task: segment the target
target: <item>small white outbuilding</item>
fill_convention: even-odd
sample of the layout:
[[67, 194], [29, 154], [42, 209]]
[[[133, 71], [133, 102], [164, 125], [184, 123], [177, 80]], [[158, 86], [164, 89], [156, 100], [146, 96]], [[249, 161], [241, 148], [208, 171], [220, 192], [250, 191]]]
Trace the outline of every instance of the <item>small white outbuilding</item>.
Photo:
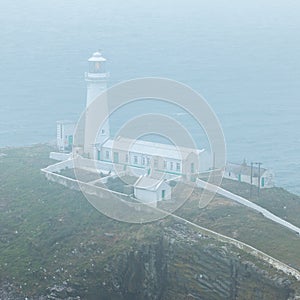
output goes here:
[[149, 176], [144, 175], [139, 177], [139, 179], [135, 182], [134, 187], [134, 193], [135, 197], [141, 201], [141, 202], [149, 204], [154, 205], [159, 201], [167, 200], [171, 199], [171, 186], [163, 179], [156, 179]]
[[254, 166], [255, 165], [249, 166], [245, 161], [241, 164], [237, 164], [228, 162], [226, 166], [223, 174], [224, 178], [247, 183], [252, 184], [256, 186], [260, 185], [260, 188], [269, 188], [274, 187], [274, 175], [273, 171], [265, 168]]
[[57, 147], [60, 152], [65, 152], [65, 151], [69, 152], [72, 150], [73, 142], [73, 134], [75, 129], [76, 123], [71, 121], [67, 121], [66, 120], [62, 121], [57, 121]]

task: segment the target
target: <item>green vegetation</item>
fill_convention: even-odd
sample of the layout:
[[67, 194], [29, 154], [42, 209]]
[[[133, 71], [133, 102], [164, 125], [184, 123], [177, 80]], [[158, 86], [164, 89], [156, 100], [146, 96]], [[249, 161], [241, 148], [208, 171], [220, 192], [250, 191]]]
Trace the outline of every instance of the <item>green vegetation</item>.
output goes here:
[[288, 221], [297, 226], [300, 227], [300, 220], [299, 216], [300, 208], [300, 196], [290, 193], [282, 188], [278, 187], [267, 189], [262, 189], [258, 198], [257, 192], [257, 188], [253, 187], [253, 195], [251, 199], [249, 199], [250, 193], [250, 185], [245, 183], [230, 181], [232, 180], [223, 180], [223, 187], [228, 190], [233, 191], [237, 194], [246, 198], [267, 209], [276, 215], [283, 219]]
[[124, 177], [109, 178], [106, 184], [109, 189], [120, 193], [131, 194], [133, 193], [133, 189], [132, 187], [130, 188], [136, 181], [138, 178], [134, 176], [122, 176]]
[[74, 179], [78, 178], [82, 181], [84, 182], [88, 182], [100, 179], [102, 176], [103, 178], [103, 174], [99, 173], [91, 172], [81, 169], [65, 169], [58, 173], [58, 174]]
[[[119, 223], [104, 216], [97, 212], [79, 192], [70, 190], [64, 187], [46, 180], [40, 169], [54, 162], [47, 158], [52, 148], [42, 145], [19, 149], [5, 149], [1, 150], [8, 155], [0, 158], [0, 282], [12, 278], [29, 297], [32, 291], [43, 291], [54, 283], [66, 281], [75, 284], [81, 283], [83, 279], [92, 282], [102, 280], [91, 275], [94, 269], [102, 270], [107, 259], [120, 251], [134, 244], [135, 234], [142, 228], [141, 226]], [[133, 234], [128, 236], [128, 232]]]
[[[196, 188], [191, 198], [177, 213], [198, 224], [246, 243], [282, 261], [291, 266], [300, 270], [300, 258], [299, 254], [300, 248], [300, 237], [295, 233], [282, 226], [267, 219], [257, 212], [220, 196], [215, 196], [214, 200], [205, 208], [200, 210], [197, 208], [200, 195], [202, 191]], [[260, 197], [253, 200], [260, 205], [268, 209], [275, 214], [294, 224], [299, 226], [299, 218], [296, 217], [300, 215], [300, 201], [299, 197], [280, 188], [267, 189], [262, 191]], [[228, 180], [224, 180], [223, 187], [248, 199], [249, 191], [249, 185], [247, 184]]]
[[[47, 158], [52, 147], [44, 145], [36, 145], [32, 147], [4, 149], [0, 150], [8, 156], [0, 156], [0, 281], [12, 280], [26, 296], [44, 292], [46, 288], [58, 282], [66, 282], [80, 287], [84, 281], [90, 286], [96, 286], [105, 281], [105, 267], [112, 258], [140, 244], [146, 245], [159, 238], [164, 227], [172, 224], [173, 220], [171, 217], [159, 222], [143, 225], [135, 225], [117, 222], [97, 212], [89, 203], [80, 192], [74, 191], [46, 180], [40, 169], [54, 162]], [[201, 190], [196, 189], [188, 202], [176, 213], [200, 225], [243, 241], [291, 265], [300, 270], [300, 240], [299, 236], [272, 222], [255, 212], [217, 196], [209, 206], [201, 210], [197, 206]], [[277, 188], [263, 191], [260, 199], [254, 199], [254, 201], [299, 226], [300, 222], [297, 218], [300, 212], [299, 198], [281, 189]], [[246, 194], [248, 186], [232, 182], [224, 182], [224, 186], [242, 195]], [[133, 181], [137, 178], [126, 178], [125, 182]], [[111, 181], [118, 186], [121, 182]], [[241, 252], [246, 257], [250, 256]]]

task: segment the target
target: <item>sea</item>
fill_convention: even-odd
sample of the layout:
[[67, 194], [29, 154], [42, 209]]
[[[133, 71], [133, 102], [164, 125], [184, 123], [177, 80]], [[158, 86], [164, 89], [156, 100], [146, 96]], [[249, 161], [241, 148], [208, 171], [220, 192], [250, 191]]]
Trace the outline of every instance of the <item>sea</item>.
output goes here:
[[[0, 147], [29, 145], [55, 141], [56, 121], [64, 119], [77, 120], [85, 107], [86, 91], [84, 73], [87, 69], [87, 58], [99, 48], [107, 59], [107, 70], [110, 74], [109, 86], [139, 77], [157, 77], [168, 78], [184, 83], [202, 95], [216, 114], [222, 126], [227, 148], [227, 159], [232, 162], [262, 162], [264, 167], [274, 170], [276, 185], [300, 195], [300, 2], [296, 0], [247, 0], [243, 1], [233, 0], [153, 0], [149, 1], [131, 0], [124, 1], [82, 0], [73, 1], [47, 0], [10, 1], [2, 0], [0, 14]], [[117, 115], [111, 127], [116, 129], [122, 122], [122, 114]], [[174, 111], [174, 117], [185, 118], [182, 112]], [[197, 128], [190, 128], [193, 133], [197, 139]], [[160, 113], [166, 113], [169, 109], [161, 109]]]

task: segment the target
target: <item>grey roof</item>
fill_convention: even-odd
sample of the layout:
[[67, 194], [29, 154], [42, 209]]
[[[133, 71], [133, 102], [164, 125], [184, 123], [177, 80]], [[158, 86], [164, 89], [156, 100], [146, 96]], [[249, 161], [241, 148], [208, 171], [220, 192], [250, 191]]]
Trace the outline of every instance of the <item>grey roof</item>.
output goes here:
[[[227, 172], [231, 172], [231, 173], [244, 175], [249, 176], [251, 176], [251, 166], [246, 164], [245, 162], [241, 164], [232, 163], [228, 162], [225, 169]], [[253, 177], [258, 177], [259, 175], [259, 169], [257, 165], [253, 165], [252, 174]], [[267, 169], [261, 167], [260, 170], [260, 175], [261, 175], [267, 171]]]
[[127, 138], [120, 137], [115, 140], [110, 139], [105, 142], [101, 147], [112, 149], [121, 150], [129, 152], [145, 154], [146, 155], [157, 156], [175, 159], [179, 160], [187, 158], [189, 154], [194, 153], [198, 155], [204, 151], [204, 149], [194, 149], [183, 147], [177, 147], [173, 145], [166, 144], [146, 141], [142, 140], [135, 140]]
[[152, 191], [156, 191], [164, 181], [163, 179], [157, 179], [147, 176], [142, 176], [135, 182], [134, 187], [136, 188], [148, 190]]

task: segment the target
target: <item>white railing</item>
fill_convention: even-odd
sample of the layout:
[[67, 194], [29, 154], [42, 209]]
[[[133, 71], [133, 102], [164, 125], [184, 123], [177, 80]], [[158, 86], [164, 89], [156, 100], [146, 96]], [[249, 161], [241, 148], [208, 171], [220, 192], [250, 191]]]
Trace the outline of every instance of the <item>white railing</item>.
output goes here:
[[85, 74], [85, 78], [86, 80], [90, 79], [93, 80], [97, 79], [95, 80], [100, 79], [105, 79], [110, 76], [109, 75], [108, 73], [92, 73], [86, 72]]

